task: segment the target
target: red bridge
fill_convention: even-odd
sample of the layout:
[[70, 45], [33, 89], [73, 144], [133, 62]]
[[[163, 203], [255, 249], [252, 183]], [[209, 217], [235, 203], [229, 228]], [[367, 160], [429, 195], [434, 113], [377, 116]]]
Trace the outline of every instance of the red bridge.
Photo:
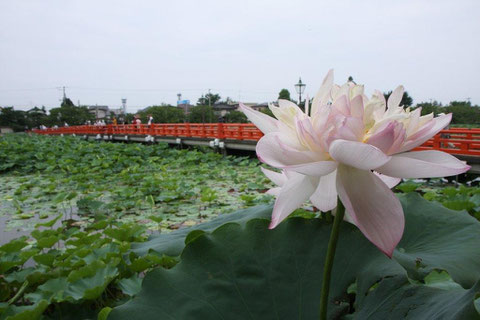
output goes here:
[[[148, 125], [144, 124], [138, 125], [131, 124], [123, 125], [112, 125], [100, 126], [92, 125], [51, 128], [44, 130], [33, 130], [38, 134], [61, 135], [73, 135], [82, 136], [87, 139], [146, 142], [163, 142], [190, 145], [207, 145], [224, 149], [254, 150], [257, 141], [263, 136], [262, 132], [252, 124], [226, 123], [178, 123], [176, 124], [156, 124]], [[444, 130], [414, 150], [438, 150], [453, 154], [462, 159], [467, 161], [475, 168], [478, 162], [478, 168], [473, 169], [480, 172], [480, 129], [454, 128]]]

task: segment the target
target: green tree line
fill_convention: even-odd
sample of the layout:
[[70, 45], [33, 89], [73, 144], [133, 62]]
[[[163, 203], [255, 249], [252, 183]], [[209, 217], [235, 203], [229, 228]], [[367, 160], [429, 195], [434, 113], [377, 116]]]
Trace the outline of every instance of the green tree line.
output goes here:
[[[150, 114], [154, 119], [154, 123], [181, 123], [185, 122], [198, 123], [215, 123], [219, 122], [236, 123], [244, 123], [249, 122], [242, 112], [235, 110], [231, 111], [224, 116], [220, 116], [213, 106], [216, 102], [227, 104], [231, 101], [228, 97], [223, 103], [219, 94], [207, 93], [199, 98], [196, 106], [190, 106], [186, 114], [183, 109], [169, 105], [161, 105], [151, 106], [136, 114], [126, 114], [125, 121], [130, 124], [135, 115], [139, 116], [143, 123], [147, 123]], [[0, 126], [12, 127], [16, 131], [24, 131], [44, 125], [48, 127], [57, 125], [62, 126], [66, 123], [70, 125], [81, 125], [95, 120], [95, 116], [88, 112], [88, 108], [84, 106], [75, 106], [70, 99], [66, 98], [59, 107], [50, 109], [48, 113], [45, 107], [35, 107], [28, 111], [16, 110], [12, 107], [0, 107]], [[480, 106], [472, 104], [468, 101], [452, 101], [446, 106], [436, 101], [419, 103], [413, 106], [413, 99], [405, 92], [401, 103], [406, 107], [416, 108], [422, 107], [422, 115], [430, 113], [437, 115], [441, 113], [453, 113], [452, 124], [459, 126], [480, 126]], [[289, 90], [282, 89], [277, 98], [291, 100]], [[267, 108], [263, 112], [273, 116]], [[384, 93], [387, 99], [391, 92]]]
[[41, 108], [35, 107], [27, 111], [20, 110], [16, 110], [12, 107], [0, 107], [0, 126], [5, 126], [10, 127], [15, 131], [23, 131], [38, 128], [42, 125], [49, 127], [57, 125], [62, 126], [66, 123], [69, 125], [82, 125], [88, 120], [93, 121], [96, 117], [88, 112], [88, 108], [84, 106], [79, 107], [75, 106], [68, 98], [57, 108], [52, 108], [48, 113], [46, 109], [43, 105]]

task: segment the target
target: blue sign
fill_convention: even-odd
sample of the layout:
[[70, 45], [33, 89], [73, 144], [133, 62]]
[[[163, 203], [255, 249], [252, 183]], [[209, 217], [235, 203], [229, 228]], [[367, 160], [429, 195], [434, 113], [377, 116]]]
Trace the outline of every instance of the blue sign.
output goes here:
[[188, 105], [190, 104], [190, 100], [179, 100], [178, 102], [177, 100], [177, 105]]

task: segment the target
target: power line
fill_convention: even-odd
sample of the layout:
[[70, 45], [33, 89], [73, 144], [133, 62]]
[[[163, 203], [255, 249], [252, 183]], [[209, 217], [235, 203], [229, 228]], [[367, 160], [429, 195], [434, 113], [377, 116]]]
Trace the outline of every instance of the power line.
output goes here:
[[[135, 92], [178, 92], [179, 89], [170, 89], [148, 88], [108, 88], [94, 87], [72, 86], [64, 87], [72, 90], [99, 91], [119, 91], [126, 92], [124, 91]], [[181, 88], [180, 86], [181, 91], [194, 91], [201, 92], [209, 90], [219, 92], [232, 92], [238, 95], [239, 89], [221, 88], [212, 88], [208, 89], [204, 88]], [[63, 87], [45, 87], [43, 88], [20, 88], [4, 89], [0, 89], [0, 92], [32, 91], [56, 90], [62, 90]], [[268, 91], [246, 90], [241, 89], [242, 94], [276, 94], [279, 92], [273, 91]]]
[[4, 89], [0, 89], [0, 92], [7, 92], [24, 91], [33, 91], [50, 90], [55, 90], [58, 88], [56, 87], [47, 87], [43, 88], [26, 88], [18, 89], [20, 88]]

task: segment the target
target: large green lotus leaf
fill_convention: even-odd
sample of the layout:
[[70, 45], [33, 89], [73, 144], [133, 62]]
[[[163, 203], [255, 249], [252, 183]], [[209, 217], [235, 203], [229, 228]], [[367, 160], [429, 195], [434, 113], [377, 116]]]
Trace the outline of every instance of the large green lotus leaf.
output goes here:
[[104, 268], [99, 269], [93, 277], [86, 278], [82, 278], [70, 284], [63, 295], [67, 298], [73, 298], [74, 300], [78, 300], [82, 299], [89, 300], [97, 299], [104, 291], [107, 286], [118, 274], [118, 269], [111, 265], [109, 265]]
[[118, 272], [116, 267], [110, 265], [108, 266], [95, 268], [94, 275], [90, 276], [85, 270], [71, 279], [64, 277], [51, 279], [39, 286], [35, 292], [26, 294], [26, 297], [31, 301], [35, 301], [46, 300], [50, 302], [57, 302], [87, 300], [92, 300], [98, 298], [104, 291], [107, 285], [117, 276]]
[[48, 306], [48, 302], [46, 300], [42, 300], [30, 306], [22, 306], [18, 307], [11, 304], [0, 317], [1, 320], [33, 320], [40, 319], [42, 314]]
[[480, 292], [480, 281], [468, 290], [462, 288], [450, 289], [451, 290], [422, 285], [412, 284], [404, 277], [396, 277], [382, 280], [378, 287], [374, 290], [365, 298], [361, 309], [355, 316], [356, 319], [409, 319], [413, 320], [422, 319], [430, 319], [471, 320], [480, 319], [480, 315], [475, 308], [474, 301], [476, 293]]
[[471, 287], [480, 277], [480, 223], [466, 212], [460, 212], [447, 209], [439, 204], [424, 200], [414, 192], [400, 198], [406, 217], [405, 233], [394, 254], [394, 258], [407, 270], [410, 277], [421, 280], [435, 268], [446, 270], [454, 280], [466, 288]]
[[0, 251], [2, 251], [8, 253], [12, 253], [20, 251], [20, 250], [28, 245], [28, 237], [24, 236], [22, 236], [7, 243], [1, 246], [0, 247]]
[[259, 206], [257, 207], [243, 210], [230, 214], [224, 214], [208, 222], [188, 228], [180, 229], [169, 233], [152, 236], [148, 241], [132, 245], [132, 251], [141, 256], [145, 255], [152, 250], [156, 252], [170, 256], [176, 256], [180, 255], [185, 246], [185, 239], [190, 232], [197, 230], [208, 232], [213, 230], [222, 225], [229, 222], [234, 222], [242, 224], [254, 218], [269, 218], [271, 214], [272, 208], [271, 206]]
[[60, 302], [65, 300], [64, 295], [65, 290], [68, 288], [68, 280], [64, 277], [60, 277], [58, 278], [50, 279], [43, 284], [38, 286], [37, 290], [31, 293], [26, 294], [25, 297], [30, 301], [34, 302], [44, 300], [51, 302], [52, 300]]
[[[148, 273], [143, 282], [142, 291], [132, 301], [114, 309], [108, 318], [114, 320], [157, 319], [318, 319], [321, 281], [325, 253], [331, 225], [319, 219], [305, 219], [295, 218], [286, 221], [273, 230], [268, 230], [268, 220], [254, 219], [245, 224], [229, 223], [220, 226], [211, 233], [204, 233], [189, 241], [181, 256], [181, 261], [173, 268], [168, 270], [160, 268]], [[329, 304], [329, 317], [337, 318], [348, 313], [351, 307], [346, 289], [353, 283], [357, 282], [357, 311], [369, 313], [370, 304], [376, 306], [389, 294], [398, 298], [386, 302], [400, 306], [396, 309], [392, 307], [392, 317], [401, 317], [403, 311], [413, 309], [425, 298], [434, 301], [436, 296], [465, 299], [464, 312], [469, 313], [473, 306], [474, 295], [477, 290], [475, 283], [480, 277], [480, 245], [480, 222], [467, 216], [430, 203], [414, 194], [402, 198], [406, 216], [406, 230], [402, 241], [392, 260], [380, 253], [353, 225], [342, 223], [334, 266]], [[408, 274], [421, 276], [425, 271], [442, 268], [467, 288], [456, 287], [452, 292], [419, 283], [408, 286]], [[391, 288], [392, 292], [372, 300], [370, 289], [378, 281], [381, 288]], [[402, 284], [394, 287], [384, 283], [385, 279], [393, 278], [402, 280]], [[420, 299], [416, 305], [406, 298], [410, 296]], [[413, 262], [422, 260], [419, 267]], [[405, 305], [399, 304], [405, 299]], [[396, 259], [399, 255], [401, 264]]]
[[130, 296], [134, 296], [140, 292], [143, 279], [144, 278], [140, 278], [138, 275], [134, 275], [129, 278], [124, 278], [118, 281], [117, 286], [121, 289], [123, 293]]

